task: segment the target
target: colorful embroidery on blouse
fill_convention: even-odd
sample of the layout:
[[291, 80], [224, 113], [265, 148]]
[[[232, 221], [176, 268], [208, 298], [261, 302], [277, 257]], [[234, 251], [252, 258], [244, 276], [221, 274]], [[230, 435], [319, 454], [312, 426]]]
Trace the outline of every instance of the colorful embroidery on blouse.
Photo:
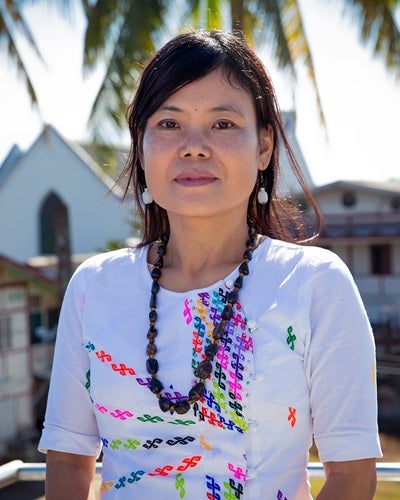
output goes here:
[[186, 491], [184, 487], [185, 483], [182, 473], [178, 473], [176, 476], [175, 483], [175, 487], [179, 493], [180, 498], [184, 498], [185, 494], [186, 496]]
[[[146, 414], [135, 416], [130, 410], [117, 408], [96, 403], [91, 396], [91, 401], [97, 411], [104, 415], [108, 415], [114, 418], [119, 420], [124, 421], [133, 417], [142, 422], [155, 424], [165, 422], [165, 419], [157, 415], [152, 415]], [[196, 422], [192, 420], [179, 418], [175, 418], [174, 420], [167, 420], [166, 423], [173, 425], [181, 425], [186, 426], [195, 424]]]
[[[193, 406], [194, 415], [200, 420], [206, 421], [211, 425], [240, 432], [246, 431], [248, 426], [243, 409], [243, 402], [250, 396], [246, 392], [242, 381], [250, 376], [244, 377], [244, 370], [252, 371], [253, 343], [246, 326], [246, 319], [243, 315], [240, 303], [235, 303], [233, 318], [227, 325], [225, 334], [221, 341], [215, 358], [213, 375], [204, 392], [203, 398]], [[192, 307], [193, 313], [189, 314], [190, 303], [187, 299], [184, 304], [183, 314], [188, 325], [193, 324], [193, 331], [192, 335], [193, 347], [192, 365], [194, 369], [203, 358], [204, 349], [210, 341], [215, 322], [220, 321], [222, 311], [226, 303], [229, 292], [220, 288], [213, 291], [211, 296], [208, 292], [199, 293], [195, 303]]]
[[152, 449], [156, 449], [162, 446], [167, 447], [171, 447], [179, 445], [183, 446], [196, 440], [195, 437], [189, 435], [184, 437], [180, 436], [177, 436], [172, 439], [163, 439], [158, 437], [142, 441], [138, 438], [112, 439], [102, 438], [103, 447], [115, 450], [121, 450], [134, 451], [143, 448], [148, 450]]
[[[139, 481], [145, 476], [155, 477], [160, 476], [164, 477], [171, 476], [176, 472], [176, 477], [183, 478], [183, 473], [189, 469], [197, 467], [197, 466], [202, 459], [198, 454], [183, 458], [177, 465], [168, 464], [161, 467], [157, 467], [153, 470], [148, 472], [141, 470], [130, 472], [120, 477], [115, 481], [109, 480], [107, 481], [103, 480], [101, 487], [101, 492], [105, 493], [109, 492], [112, 488], [118, 489], [128, 487], [129, 485]], [[179, 481], [179, 485], [183, 486], [184, 482]], [[183, 490], [180, 487], [180, 492]]]
[[289, 499], [285, 496], [284, 495], [281, 490], [278, 490], [276, 499], [279, 500], [287, 500]]
[[286, 340], [291, 350], [294, 350], [295, 348], [296, 335], [292, 334], [293, 330], [293, 327], [291, 326], [290, 325], [287, 329], [287, 331], [288, 335]]
[[296, 424], [297, 419], [296, 418], [296, 408], [289, 407], [288, 409], [289, 413], [287, 419], [290, 423], [291, 427], [294, 427]]

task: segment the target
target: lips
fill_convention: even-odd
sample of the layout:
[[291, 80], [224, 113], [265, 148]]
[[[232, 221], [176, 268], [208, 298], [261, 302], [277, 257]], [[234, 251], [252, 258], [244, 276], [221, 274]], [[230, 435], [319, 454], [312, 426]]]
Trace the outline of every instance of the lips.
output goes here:
[[212, 174], [208, 172], [194, 171], [185, 171], [178, 174], [175, 178], [175, 182], [180, 185], [185, 186], [203, 186], [211, 183], [215, 181], [216, 177]]

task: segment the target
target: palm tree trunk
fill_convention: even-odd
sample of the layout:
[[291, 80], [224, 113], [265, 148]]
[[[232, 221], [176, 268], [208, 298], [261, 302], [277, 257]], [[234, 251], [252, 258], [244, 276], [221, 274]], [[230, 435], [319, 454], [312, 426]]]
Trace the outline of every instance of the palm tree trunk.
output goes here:
[[242, 38], [244, 34], [244, 0], [230, 0], [231, 14], [231, 23], [232, 31]]

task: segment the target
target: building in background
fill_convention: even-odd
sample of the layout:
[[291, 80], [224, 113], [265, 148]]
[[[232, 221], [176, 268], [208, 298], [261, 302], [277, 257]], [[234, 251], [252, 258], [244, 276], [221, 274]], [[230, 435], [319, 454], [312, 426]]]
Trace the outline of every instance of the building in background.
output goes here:
[[43, 417], [43, 409], [47, 390], [60, 304], [58, 284], [55, 280], [49, 278], [33, 267], [18, 263], [0, 255], [0, 458], [23, 446], [37, 433], [37, 426]]
[[125, 240], [132, 235], [133, 204], [128, 200], [122, 204], [122, 193], [120, 189], [113, 189], [115, 183], [78, 144], [65, 141], [53, 127], [47, 125], [32, 146], [24, 154], [17, 146], [13, 147], [0, 167], [0, 253], [19, 262], [25, 262], [34, 256], [94, 253], [105, 246], [109, 240]]

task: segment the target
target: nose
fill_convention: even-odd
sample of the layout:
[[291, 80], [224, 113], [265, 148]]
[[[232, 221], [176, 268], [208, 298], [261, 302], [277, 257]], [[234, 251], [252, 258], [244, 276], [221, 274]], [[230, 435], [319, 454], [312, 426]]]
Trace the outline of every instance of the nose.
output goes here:
[[204, 158], [204, 159], [209, 158], [210, 154], [210, 149], [207, 143], [206, 138], [202, 132], [197, 130], [191, 132], [186, 135], [184, 139], [182, 144], [180, 153], [182, 158], [193, 158], [197, 159]]

